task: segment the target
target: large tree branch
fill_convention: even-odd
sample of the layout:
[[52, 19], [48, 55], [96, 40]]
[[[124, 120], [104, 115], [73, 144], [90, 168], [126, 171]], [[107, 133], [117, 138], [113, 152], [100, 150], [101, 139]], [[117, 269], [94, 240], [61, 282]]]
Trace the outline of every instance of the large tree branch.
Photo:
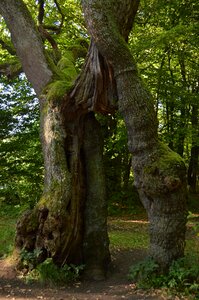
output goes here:
[[2, 48], [2, 49], [7, 50], [9, 54], [14, 55], [16, 55], [16, 52], [14, 48], [6, 43], [6, 42], [1, 39], [0, 40], [0, 44]]
[[23, 69], [36, 92], [39, 97], [42, 90], [45, 86], [50, 80], [52, 76], [52, 72], [45, 57], [43, 44], [39, 33], [27, 8], [22, 0], [0, 0], [0, 13], [3, 17], [11, 33], [11, 37], [18, 56], [22, 64]]
[[[97, 1], [99, 0], [82, 0], [83, 9], [88, 29], [96, 44], [98, 49], [103, 56], [114, 66], [115, 72], [119, 72], [122, 70], [126, 70], [126, 66], [128, 65], [130, 69], [134, 69], [135, 65], [133, 62], [133, 58], [128, 48], [126, 41], [128, 38], [129, 33], [132, 27], [134, 18], [136, 14], [138, 8], [139, 0], [133, 1], [117, 1], [117, 4], [113, 1], [108, 2], [105, 0]], [[125, 12], [125, 15], [122, 13]]]
[[22, 71], [22, 69], [21, 64], [16, 62], [11, 62], [13, 63], [8, 63], [0, 64], [0, 76], [3, 75], [5, 75], [8, 79], [12, 79], [19, 75]]
[[108, 61], [112, 66], [116, 81], [119, 104], [119, 108], [125, 119], [129, 138], [129, 150], [134, 154], [140, 152], [147, 151], [157, 144], [157, 121], [155, 115], [152, 98], [150, 100], [150, 94], [144, 89], [141, 81], [138, 75], [136, 64], [126, 42], [132, 23], [137, 11], [139, 2], [138, 0], [132, 1], [133, 0], [118, 1], [116, 5], [114, 1], [98, 0], [83, 0], [82, 3], [85, 16], [89, 32], [90, 32], [100, 52]]

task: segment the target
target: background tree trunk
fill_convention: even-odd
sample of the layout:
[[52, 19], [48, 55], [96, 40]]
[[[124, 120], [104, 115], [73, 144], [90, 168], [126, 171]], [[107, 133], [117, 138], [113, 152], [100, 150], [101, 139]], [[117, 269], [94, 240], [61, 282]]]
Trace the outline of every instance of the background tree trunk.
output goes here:
[[[113, 70], [116, 80], [119, 103], [119, 108], [124, 118], [127, 129], [129, 150], [133, 155], [132, 164], [135, 175], [135, 183], [140, 195], [142, 202], [146, 209], [150, 220], [150, 255], [159, 263], [162, 270], [166, 270], [173, 260], [184, 255], [186, 219], [186, 172], [184, 164], [180, 156], [171, 151], [169, 148], [159, 143], [157, 133], [157, 121], [151, 97], [149, 93], [144, 87], [138, 75], [135, 63], [122, 34], [124, 32], [125, 24], [129, 24], [137, 12], [138, 2], [129, 0], [123, 1], [118, 1], [116, 6], [114, 1], [96, 0], [90, 1], [83, 0], [83, 8], [88, 29], [96, 44], [101, 54], [112, 64]], [[129, 10], [131, 10], [131, 19], [129, 22]]]
[[199, 174], [199, 147], [198, 142], [199, 136], [198, 123], [198, 113], [199, 109], [197, 103], [196, 105], [192, 105], [191, 119], [192, 125], [192, 140], [191, 155], [188, 170], [188, 182], [190, 189], [191, 192], [196, 193], [197, 193], [197, 177]]

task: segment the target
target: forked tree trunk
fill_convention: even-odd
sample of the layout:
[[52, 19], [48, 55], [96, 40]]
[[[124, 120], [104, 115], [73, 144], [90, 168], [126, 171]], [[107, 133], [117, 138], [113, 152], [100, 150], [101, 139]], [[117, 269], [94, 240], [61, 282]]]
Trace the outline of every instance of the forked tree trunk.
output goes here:
[[119, 109], [124, 118], [128, 133], [128, 143], [130, 152], [133, 154], [132, 164], [135, 175], [135, 184], [138, 190], [142, 202], [147, 211], [150, 223], [150, 256], [158, 262], [162, 271], [166, 270], [173, 260], [183, 256], [184, 252], [186, 220], [186, 172], [184, 163], [180, 156], [173, 152], [167, 147], [158, 141], [157, 128], [157, 121], [151, 96], [140, 80], [134, 60], [122, 35], [125, 30], [125, 26], [129, 21], [129, 10], [131, 10], [131, 19], [137, 12], [138, 1], [134, 0], [117, 1], [117, 5], [113, 0], [108, 2], [105, 0], [83, 0], [83, 8], [88, 29], [100, 52], [112, 66], [116, 81], [119, 104]]
[[[43, 131], [42, 135], [45, 164], [45, 185], [43, 197], [34, 210], [22, 217], [18, 224], [18, 231], [16, 243], [20, 249], [24, 247], [29, 250], [41, 249], [41, 255], [38, 259], [42, 260], [51, 255], [56, 263], [61, 264], [80, 260], [83, 252], [87, 266], [88, 271], [92, 270], [95, 277], [102, 277], [105, 266], [109, 261], [108, 241], [106, 223], [104, 182], [102, 168], [102, 150], [98, 126], [89, 111], [111, 112], [112, 108], [110, 100], [115, 92], [116, 83], [120, 110], [124, 117], [128, 133], [130, 151], [133, 155], [132, 163], [136, 178], [136, 185], [151, 222], [151, 240], [150, 253], [160, 264], [163, 269], [167, 268], [172, 260], [183, 255], [186, 214], [185, 202], [186, 194], [185, 169], [181, 158], [159, 143], [157, 135], [157, 124], [152, 101], [149, 94], [144, 88], [138, 76], [135, 64], [127, 46], [126, 42], [139, 2], [135, 0], [116, 1], [96, 0], [83, 0], [83, 6], [86, 20], [93, 39], [97, 46], [92, 44], [83, 70], [78, 79], [72, 92], [64, 98], [62, 107], [42, 102], [43, 119], [42, 124]], [[9, 26], [17, 52], [27, 75], [39, 96], [44, 86], [52, 79], [52, 74], [46, 61], [42, 42], [34, 25], [21, 0], [0, 0], [0, 10]], [[31, 52], [35, 61], [38, 58], [36, 68], [32, 59]], [[84, 232], [82, 225], [86, 218]], [[92, 220], [96, 223], [94, 228]], [[100, 216], [96, 214], [99, 210]]]

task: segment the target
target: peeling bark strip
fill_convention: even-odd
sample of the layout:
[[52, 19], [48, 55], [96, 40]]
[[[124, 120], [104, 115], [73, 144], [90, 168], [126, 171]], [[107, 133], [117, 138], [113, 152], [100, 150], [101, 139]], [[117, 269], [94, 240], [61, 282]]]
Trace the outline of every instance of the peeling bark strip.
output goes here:
[[152, 99], [150, 94], [144, 87], [136, 69], [136, 65], [125, 41], [127, 37], [124, 33], [131, 28], [132, 22], [136, 14], [139, 2], [136, 0], [121, 0], [117, 1], [111, 0], [82, 0], [83, 9], [88, 29], [97, 47], [100, 52], [112, 66], [116, 81], [119, 105], [119, 109], [123, 116], [127, 127], [129, 151], [133, 154], [132, 164], [135, 176], [135, 184], [138, 189], [142, 202], [147, 211], [150, 223], [150, 255], [159, 263], [162, 270], [166, 270], [173, 260], [183, 256], [185, 243], [186, 217], [186, 172], [184, 163], [180, 156], [171, 151], [169, 148], [159, 143], [157, 131], [157, 122]]
[[85, 63], [79, 75], [71, 92], [66, 96], [63, 104], [63, 108], [64, 114], [67, 118], [71, 119], [75, 115], [80, 114], [84, 114], [91, 111], [99, 112], [103, 114], [112, 113], [116, 110], [117, 106], [117, 98], [116, 83], [113, 75], [113, 71], [111, 66], [103, 56], [99, 52], [94, 42], [91, 41]]

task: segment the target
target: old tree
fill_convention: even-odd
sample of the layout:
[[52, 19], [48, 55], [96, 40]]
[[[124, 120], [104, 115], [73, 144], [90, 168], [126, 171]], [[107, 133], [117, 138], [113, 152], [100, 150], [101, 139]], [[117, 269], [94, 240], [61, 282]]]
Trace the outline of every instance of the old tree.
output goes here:
[[[53, 84], [62, 80], [59, 66], [63, 64], [64, 50], [60, 51], [44, 24], [45, 1], [38, 1], [39, 12], [37, 24], [23, 0], [0, 0], [0, 12], [4, 19], [11, 34], [11, 38], [24, 72], [32, 85], [40, 101], [40, 114], [41, 134], [45, 171], [43, 195], [34, 209], [25, 213], [20, 219], [17, 226], [16, 248], [19, 252], [23, 249], [30, 251], [39, 250], [38, 263], [51, 256], [57, 265], [85, 262], [88, 274], [96, 279], [103, 278], [110, 261], [109, 245], [106, 221], [107, 217], [105, 179], [103, 169], [103, 142], [99, 125], [95, 117], [95, 113], [110, 114], [118, 108], [124, 119], [127, 128], [129, 150], [133, 155], [132, 165], [135, 176], [135, 183], [142, 202], [147, 211], [150, 224], [150, 256], [158, 262], [162, 270], [166, 269], [174, 259], [183, 256], [184, 249], [186, 218], [186, 190], [185, 167], [181, 158], [158, 140], [157, 128], [158, 124], [150, 94], [144, 86], [139, 76], [134, 58], [128, 48], [127, 41], [139, 4], [138, 0], [115, 1], [111, 0], [82, 0], [82, 7], [88, 31], [91, 36], [91, 43], [82, 69], [74, 84], [65, 90], [64, 94], [59, 97], [50, 92]], [[46, 48], [46, 40], [50, 43], [54, 52], [53, 60]], [[54, 1], [54, 9], [61, 11], [61, 2]], [[71, 61], [67, 60], [66, 67], [68, 63], [71, 68]]]

